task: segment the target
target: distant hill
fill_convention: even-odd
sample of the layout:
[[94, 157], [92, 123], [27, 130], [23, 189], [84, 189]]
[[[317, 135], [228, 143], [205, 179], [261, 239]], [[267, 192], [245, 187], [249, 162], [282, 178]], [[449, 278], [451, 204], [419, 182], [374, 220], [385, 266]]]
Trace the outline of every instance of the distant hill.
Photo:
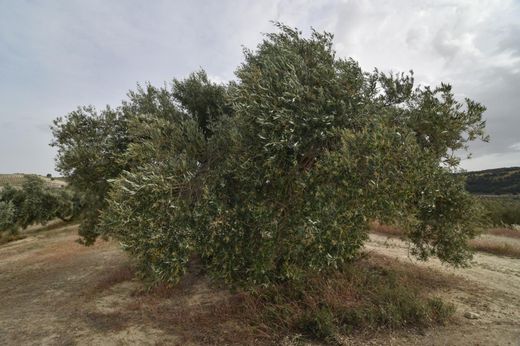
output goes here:
[[[18, 173], [13, 174], [0, 174], [0, 187], [4, 185], [8, 184], [12, 185], [16, 187], [21, 186], [24, 180], [24, 177], [29, 174]], [[63, 178], [57, 177], [53, 178], [49, 178], [45, 176], [38, 176], [41, 178], [47, 183], [47, 185], [53, 188], [60, 188], [67, 185], [67, 182]]]
[[[520, 195], [520, 167], [512, 167], [508, 168], [501, 168], [461, 173], [467, 177], [466, 186], [468, 191], [474, 194], [489, 195]], [[0, 186], [4, 185], [8, 183], [14, 186], [20, 186], [23, 182], [25, 174], [21, 173], [13, 174], [0, 174]], [[44, 176], [39, 176], [46, 181], [48, 185], [55, 188], [59, 188], [68, 185], [64, 178], [58, 177], [49, 178]]]
[[520, 194], [520, 167], [513, 167], [509, 168], [505, 168], [493, 169], [463, 173], [467, 178], [466, 186], [468, 191], [475, 194], [504, 195], [513, 195]]

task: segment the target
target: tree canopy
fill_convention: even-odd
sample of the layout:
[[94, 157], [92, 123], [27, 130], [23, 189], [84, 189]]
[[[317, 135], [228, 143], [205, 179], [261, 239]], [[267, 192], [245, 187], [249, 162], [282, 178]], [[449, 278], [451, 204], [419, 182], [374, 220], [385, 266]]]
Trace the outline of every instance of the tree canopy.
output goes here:
[[0, 186], [0, 233], [5, 232], [15, 233], [20, 229], [24, 229], [33, 224], [45, 224], [49, 221], [58, 218], [67, 221], [78, 215], [81, 212], [82, 204], [80, 196], [76, 193], [66, 188], [60, 189], [56, 189], [48, 187], [43, 179], [33, 175], [24, 176], [24, 180], [20, 188], [16, 188], [10, 185]]
[[176, 282], [185, 273], [190, 258], [199, 257], [209, 273], [228, 282], [253, 286], [303, 278], [306, 273], [332, 270], [355, 258], [367, 238], [369, 223], [374, 220], [395, 223], [404, 229], [413, 254], [422, 259], [434, 256], [453, 265], [462, 265], [471, 257], [466, 242], [475, 235], [477, 209], [464, 187], [464, 178], [452, 174], [460, 162], [455, 153], [477, 138], [485, 139], [482, 105], [469, 99], [462, 103], [457, 100], [448, 84], [432, 87], [415, 86], [413, 74], [385, 74], [378, 71], [364, 72], [355, 60], [338, 58], [333, 51], [333, 35], [314, 31], [309, 37], [282, 24], [277, 24], [278, 31], [266, 35], [255, 50], [245, 50], [245, 60], [236, 71], [236, 80], [224, 86], [211, 82], [203, 70], [161, 88], [147, 85], [129, 93], [129, 99], [116, 108], [108, 107], [98, 113], [93, 107], [83, 107], [54, 122], [54, 146], [58, 147], [57, 169], [68, 178], [71, 184], [88, 195], [89, 206], [80, 233], [89, 245], [100, 235], [116, 237], [135, 258], [144, 277], [154, 281]]

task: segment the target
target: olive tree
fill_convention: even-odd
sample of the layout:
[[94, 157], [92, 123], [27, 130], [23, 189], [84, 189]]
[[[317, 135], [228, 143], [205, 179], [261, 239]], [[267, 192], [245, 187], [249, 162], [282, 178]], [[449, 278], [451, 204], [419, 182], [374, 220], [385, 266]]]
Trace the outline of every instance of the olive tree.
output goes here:
[[0, 201], [0, 236], [4, 232], [16, 233], [15, 222], [15, 208], [12, 201]]
[[81, 213], [82, 205], [81, 197], [76, 193], [67, 188], [59, 189], [55, 189], [47, 186], [44, 180], [37, 176], [29, 175], [25, 177], [21, 187], [17, 188], [9, 185], [3, 186], [0, 192], [0, 232], [5, 231], [12, 233], [16, 233], [20, 228], [24, 229], [33, 224], [45, 224], [49, 221], [58, 218], [67, 222]]
[[[404, 229], [414, 255], [421, 259], [433, 256], [453, 265], [464, 265], [470, 256], [466, 241], [475, 235], [477, 211], [459, 176], [455, 176], [459, 161], [455, 153], [477, 138], [485, 139], [482, 105], [468, 99], [463, 103], [457, 100], [448, 84], [432, 87], [415, 86], [413, 74], [385, 74], [378, 71], [364, 72], [354, 60], [338, 58], [334, 52], [332, 35], [313, 31], [310, 37], [278, 23], [278, 31], [267, 35], [255, 50], [245, 50], [245, 62], [236, 70], [236, 80], [226, 86], [215, 85], [197, 73], [182, 82], [173, 82], [172, 91], [150, 87], [135, 94], [118, 109], [123, 143], [119, 148], [111, 142], [118, 137], [95, 122], [82, 139], [67, 131], [68, 126], [76, 126], [72, 115], [57, 124], [58, 167], [75, 181], [75, 174], [90, 175], [88, 184], [103, 184], [95, 220], [106, 236], [115, 236], [137, 261], [142, 274], [152, 280], [176, 282], [186, 270], [187, 262], [194, 256], [199, 257], [209, 273], [228, 282], [254, 286], [304, 278], [307, 273], [335, 270], [356, 257], [368, 237], [369, 223], [374, 220], [399, 224]], [[75, 158], [80, 152], [88, 153], [89, 165]], [[100, 115], [92, 115], [88, 119], [100, 119]]]
[[467, 99], [464, 105], [455, 100], [449, 85], [443, 84], [437, 88], [414, 87], [413, 75], [386, 75], [378, 72], [364, 73], [355, 61], [337, 58], [332, 46], [332, 35], [313, 32], [310, 38], [304, 38], [300, 32], [280, 24], [280, 32], [268, 35], [255, 51], [246, 51], [244, 64], [237, 70], [238, 82], [231, 95], [235, 117], [210, 140], [209, 157], [218, 158], [209, 170], [206, 230], [200, 252], [213, 272], [227, 280], [260, 283], [301, 277], [307, 272], [333, 269], [354, 258], [366, 240], [370, 221], [376, 219], [398, 223], [405, 229], [414, 254], [423, 260], [434, 254], [443, 261], [456, 265], [463, 264], [471, 256], [466, 243], [475, 233], [475, 210], [461, 180], [451, 174], [458, 164], [453, 152], [464, 147], [467, 141], [484, 136], [482, 116], [485, 107]]

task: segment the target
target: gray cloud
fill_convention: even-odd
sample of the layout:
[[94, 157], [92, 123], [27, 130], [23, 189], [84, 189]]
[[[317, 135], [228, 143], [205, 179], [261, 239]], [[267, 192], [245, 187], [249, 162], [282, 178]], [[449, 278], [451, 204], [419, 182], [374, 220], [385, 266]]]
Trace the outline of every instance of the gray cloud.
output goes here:
[[45, 124], [83, 104], [92, 104], [100, 108], [107, 104], [117, 104], [136, 83], [148, 81], [158, 85], [174, 77], [182, 77], [203, 66], [214, 80], [223, 81], [233, 78], [233, 72], [242, 59], [241, 46], [254, 48], [261, 39], [261, 33], [273, 30], [270, 20], [279, 20], [308, 32], [310, 27], [334, 33], [338, 56], [357, 58], [366, 70], [377, 67], [385, 71], [415, 71], [417, 80], [422, 84], [435, 84], [441, 81], [451, 82], [458, 96], [476, 99], [487, 106], [488, 129], [492, 139], [491, 144], [473, 144], [474, 159], [464, 163], [464, 167], [473, 169], [520, 164], [520, 151], [513, 146], [520, 141], [517, 131], [520, 127], [518, 90], [520, 86], [520, 3], [513, 1], [472, 1], [468, 0], [418, 1], [409, 0], [389, 1], [323, 1], [299, 0], [191, 2], [171, 1], [57, 1], [36, 2], [0, 0], [0, 146], [0, 172], [53, 172], [53, 150], [48, 145], [51, 135]]

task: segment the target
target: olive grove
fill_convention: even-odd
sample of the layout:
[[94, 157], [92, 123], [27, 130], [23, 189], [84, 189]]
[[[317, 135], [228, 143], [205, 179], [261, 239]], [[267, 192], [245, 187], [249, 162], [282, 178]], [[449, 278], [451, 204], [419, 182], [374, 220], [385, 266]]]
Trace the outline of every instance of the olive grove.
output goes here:
[[0, 233], [16, 234], [20, 229], [24, 229], [33, 224], [44, 224], [54, 219], [60, 219], [64, 221], [68, 221], [81, 214], [82, 204], [82, 200], [79, 194], [67, 188], [58, 189], [47, 186], [44, 180], [37, 176], [33, 175], [29, 175], [24, 178], [23, 184], [18, 188], [8, 185], [0, 187]]

